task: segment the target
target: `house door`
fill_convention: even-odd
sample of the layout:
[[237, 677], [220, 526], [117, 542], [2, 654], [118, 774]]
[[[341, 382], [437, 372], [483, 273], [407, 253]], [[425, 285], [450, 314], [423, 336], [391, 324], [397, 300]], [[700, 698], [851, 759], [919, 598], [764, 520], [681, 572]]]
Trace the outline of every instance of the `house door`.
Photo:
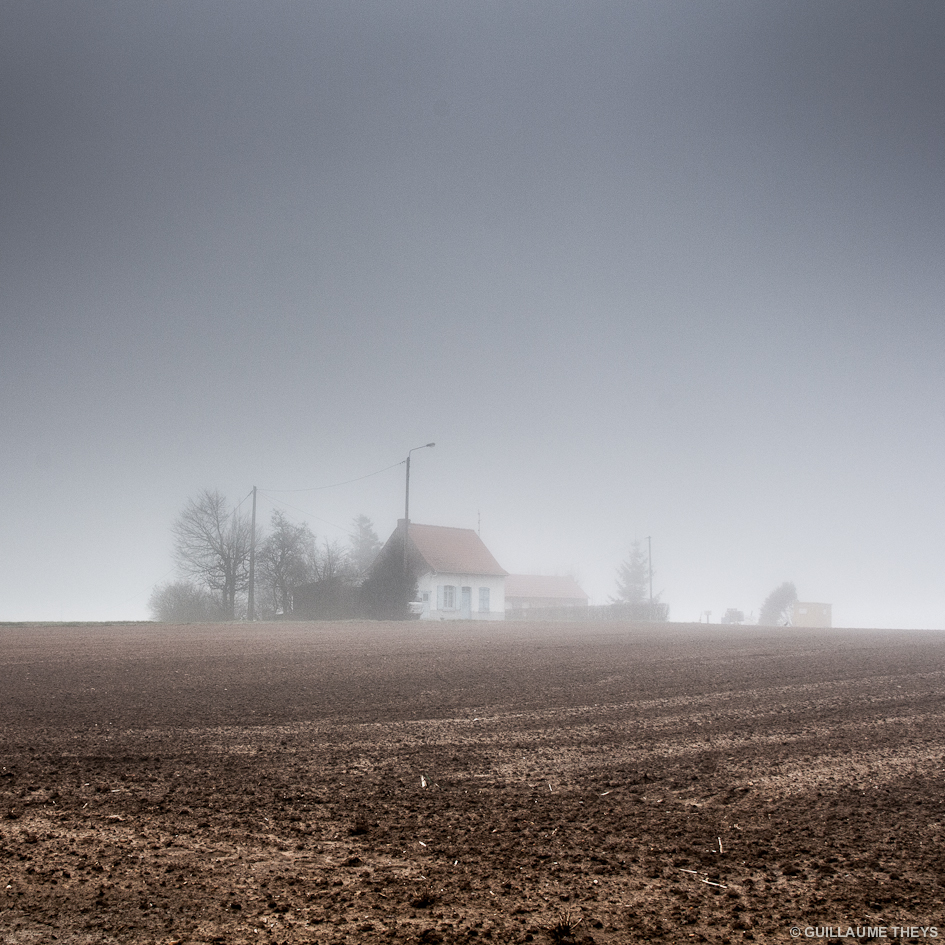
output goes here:
[[461, 587], [461, 611], [460, 615], [462, 619], [471, 619], [471, 587]]

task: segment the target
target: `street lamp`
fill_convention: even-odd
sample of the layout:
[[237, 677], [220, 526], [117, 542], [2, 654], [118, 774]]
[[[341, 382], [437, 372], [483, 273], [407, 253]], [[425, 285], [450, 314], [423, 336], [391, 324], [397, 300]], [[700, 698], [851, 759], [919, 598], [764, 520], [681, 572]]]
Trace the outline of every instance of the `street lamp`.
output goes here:
[[[410, 473], [410, 454], [414, 451], [421, 449], [434, 447], [435, 443], [432, 442], [409, 450], [406, 460], [405, 514], [404, 519], [403, 558], [403, 565], [405, 584], [407, 583], [408, 565], [408, 543], [409, 521], [409, 495]], [[405, 595], [409, 593], [409, 588], [405, 588]]]

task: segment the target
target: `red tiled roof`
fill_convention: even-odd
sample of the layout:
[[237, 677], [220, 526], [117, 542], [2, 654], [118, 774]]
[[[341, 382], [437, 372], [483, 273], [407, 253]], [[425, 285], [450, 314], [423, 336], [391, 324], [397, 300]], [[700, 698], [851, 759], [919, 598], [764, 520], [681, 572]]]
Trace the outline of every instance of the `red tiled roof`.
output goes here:
[[[507, 572], [501, 567], [474, 530], [462, 528], [422, 525], [411, 522], [409, 532], [411, 544], [430, 569], [435, 572], [477, 575], [506, 576]], [[404, 527], [401, 519], [399, 531]]]
[[505, 583], [505, 598], [574, 599], [588, 600], [588, 596], [571, 576], [525, 575], [513, 575], [509, 574]]

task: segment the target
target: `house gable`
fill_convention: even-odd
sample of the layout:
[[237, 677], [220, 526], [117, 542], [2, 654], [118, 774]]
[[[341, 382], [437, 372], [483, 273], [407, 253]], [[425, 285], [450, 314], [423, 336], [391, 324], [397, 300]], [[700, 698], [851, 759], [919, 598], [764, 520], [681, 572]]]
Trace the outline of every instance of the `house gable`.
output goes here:
[[[504, 577], [508, 573], [502, 568], [474, 530], [461, 528], [423, 525], [411, 523], [409, 530], [410, 544], [430, 572], [441, 573], [500, 576]], [[402, 532], [402, 521], [397, 528]]]

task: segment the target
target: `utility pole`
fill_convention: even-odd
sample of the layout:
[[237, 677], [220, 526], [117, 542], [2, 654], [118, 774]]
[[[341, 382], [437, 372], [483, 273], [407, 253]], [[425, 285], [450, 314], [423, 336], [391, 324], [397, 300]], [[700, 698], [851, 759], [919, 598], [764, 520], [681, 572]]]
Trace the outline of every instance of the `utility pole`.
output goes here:
[[403, 572], [405, 584], [406, 584], [408, 569], [408, 545], [409, 523], [409, 493], [410, 471], [410, 450], [406, 459], [406, 477], [405, 500], [404, 532], [403, 541]]
[[252, 491], [252, 504], [251, 527], [250, 550], [249, 564], [248, 615], [249, 622], [255, 621], [254, 584], [255, 554], [255, 546], [256, 534], [255, 530], [256, 520], [256, 510], [257, 488], [254, 484]]
[[408, 581], [408, 545], [409, 523], [409, 495], [410, 473], [410, 454], [414, 451], [420, 449], [434, 447], [436, 443], [432, 442], [409, 450], [406, 460], [406, 478], [405, 501], [404, 531], [403, 542], [403, 571], [405, 587], [405, 596], [409, 594], [410, 588], [407, 587]]
[[649, 618], [652, 622], [654, 619], [653, 602], [653, 573], [651, 547], [651, 536], [647, 536], [648, 548], [648, 561], [649, 583]]

